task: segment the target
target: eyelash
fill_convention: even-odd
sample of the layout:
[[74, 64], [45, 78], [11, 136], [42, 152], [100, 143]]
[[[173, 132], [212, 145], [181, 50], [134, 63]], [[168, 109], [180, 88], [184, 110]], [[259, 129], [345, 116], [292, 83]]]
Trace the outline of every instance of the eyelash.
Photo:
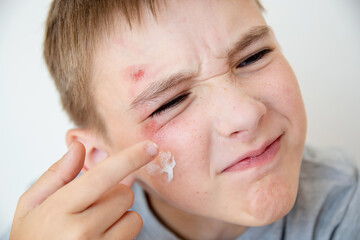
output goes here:
[[236, 66], [236, 68], [242, 68], [252, 64], [258, 61], [264, 57], [264, 56], [273, 51], [270, 49], [266, 49], [252, 55], [246, 59]]
[[167, 110], [176, 106], [182, 102], [187, 99], [187, 98], [190, 94], [191, 93], [187, 93], [176, 97], [163, 105], [153, 112], [149, 117], [154, 117], [160, 115]]

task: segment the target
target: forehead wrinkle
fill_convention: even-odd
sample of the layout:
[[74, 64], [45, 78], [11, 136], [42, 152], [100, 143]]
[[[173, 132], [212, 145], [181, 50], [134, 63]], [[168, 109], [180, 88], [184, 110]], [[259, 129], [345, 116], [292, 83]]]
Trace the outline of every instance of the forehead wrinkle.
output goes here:
[[[179, 84], [185, 80], [194, 77], [194, 74], [189, 72], [178, 72], [163, 80], [157, 81], [150, 84], [143, 92], [139, 94], [131, 104], [131, 110], [147, 102], [155, 99], [161, 95], [161, 94]], [[234, 55], [248, 47], [256, 42], [269, 36], [271, 31], [269, 27], [265, 25], [256, 26], [251, 28], [248, 32], [244, 34], [239, 41], [235, 43], [234, 47], [228, 51], [228, 59], [232, 59]]]

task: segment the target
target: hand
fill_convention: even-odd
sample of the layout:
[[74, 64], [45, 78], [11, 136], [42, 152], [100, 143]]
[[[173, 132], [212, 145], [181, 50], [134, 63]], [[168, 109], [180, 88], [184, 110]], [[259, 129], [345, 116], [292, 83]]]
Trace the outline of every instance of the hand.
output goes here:
[[102, 161], [92, 169], [75, 179], [84, 165], [85, 151], [83, 145], [77, 142], [73, 144], [69, 151], [64, 157], [49, 168], [37, 181], [33, 186], [20, 197], [15, 214], [10, 235], [10, 240], [65, 239], [69, 240], [76, 239], [133, 239], [140, 232], [142, 225], [142, 220], [139, 214], [128, 210], [133, 204], [134, 196], [130, 187], [118, 183], [125, 177], [154, 159], [158, 151], [157, 146], [148, 141], [144, 141], [124, 150]]

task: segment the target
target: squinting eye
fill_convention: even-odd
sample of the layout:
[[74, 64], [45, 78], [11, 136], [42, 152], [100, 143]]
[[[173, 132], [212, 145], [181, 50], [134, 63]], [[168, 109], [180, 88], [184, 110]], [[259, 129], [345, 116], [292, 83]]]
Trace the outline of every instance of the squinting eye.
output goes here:
[[245, 67], [258, 61], [262, 58], [267, 54], [271, 52], [273, 50], [268, 49], [264, 49], [266, 50], [263, 50], [249, 57], [242, 62], [238, 65], [237, 66], [236, 68], [240, 68]]
[[191, 93], [187, 93], [176, 97], [163, 105], [153, 112], [149, 117], [153, 117], [161, 114], [165, 111], [173, 107], [174, 107], [184, 101], [190, 94]]

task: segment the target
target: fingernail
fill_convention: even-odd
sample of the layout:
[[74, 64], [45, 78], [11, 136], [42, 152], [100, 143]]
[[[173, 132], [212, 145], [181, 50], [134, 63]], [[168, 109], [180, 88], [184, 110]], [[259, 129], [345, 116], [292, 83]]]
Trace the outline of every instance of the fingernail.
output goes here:
[[151, 142], [146, 144], [145, 148], [147, 152], [150, 156], [155, 156], [158, 152], [158, 147], [155, 143]]

